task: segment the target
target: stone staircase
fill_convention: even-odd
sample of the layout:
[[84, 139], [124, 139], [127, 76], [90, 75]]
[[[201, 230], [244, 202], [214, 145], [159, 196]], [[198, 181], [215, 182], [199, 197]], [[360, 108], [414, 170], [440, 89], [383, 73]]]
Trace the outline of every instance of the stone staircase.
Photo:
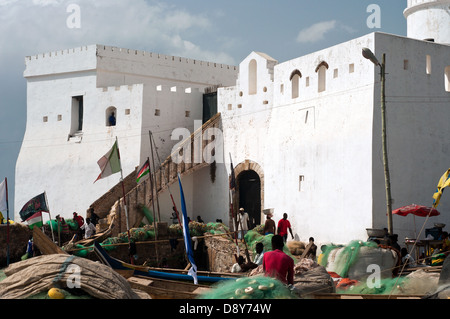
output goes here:
[[[210, 165], [210, 164], [204, 161], [202, 154], [205, 147], [210, 141], [202, 138], [206, 130], [210, 128], [221, 128], [221, 114], [217, 113], [194, 132], [192, 133], [190, 137], [179, 143], [178, 148], [163, 161], [160, 166], [156, 168], [155, 172], [151, 169], [153, 181], [153, 193], [150, 181], [150, 174], [144, 176], [138, 184], [136, 184], [136, 178], [138, 167], [124, 179], [125, 193], [125, 200], [127, 207], [129, 226], [130, 228], [137, 227], [142, 221], [144, 217], [142, 206], [143, 205], [153, 210], [153, 203], [155, 206], [155, 215], [157, 212], [157, 201], [153, 202], [160, 194], [168, 190], [169, 186], [178, 181], [178, 173], [182, 177], [193, 173], [201, 169]], [[114, 217], [115, 226], [113, 229], [113, 237], [121, 232], [126, 231], [126, 222], [124, 201], [122, 187], [121, 183], [119, 183], [91, 205], [90, 208], [94, 208], [95, 212], [99, 215], [102, 229], [107, 228]], [[190, 150], [190, 161], [186, 160], [186, 156], [182, 153], [185, 149]], [[184, 161], [176, 160], [183, 155]], [[160, 220], [160, 216], [156, 216], [156, 221]], [[155, 155], [155, 166], [158, 160]], [[152, 169], [152, 161], [150, 160], [151, 167]], [[179, 211], [182, 209], [177, 206]]]

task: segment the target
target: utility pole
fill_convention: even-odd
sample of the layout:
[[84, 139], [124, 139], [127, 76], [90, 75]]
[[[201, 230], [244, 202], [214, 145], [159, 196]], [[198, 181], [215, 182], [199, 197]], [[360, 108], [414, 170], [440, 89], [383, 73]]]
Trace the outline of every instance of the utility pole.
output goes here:
[[388, 221], [388, 231], [389, 235], [393, 234], [392, 207], [392, 202], [390, 182], [390, 177], [388, 161], [387, 146], [386, 112], [385, 89], [386, 72], [385, 74], [386, 56], [384, 53], [382, 56], [382, 63], [379, 63], [375, 56], [371, 50], [367, 48], [362, 48], [362, 55], [376, 65], [380, 66], [381, 88], [381, 113], [382, 135], [383, 164], [384, 170], [385, 183], [386, 199], [386, 206]]

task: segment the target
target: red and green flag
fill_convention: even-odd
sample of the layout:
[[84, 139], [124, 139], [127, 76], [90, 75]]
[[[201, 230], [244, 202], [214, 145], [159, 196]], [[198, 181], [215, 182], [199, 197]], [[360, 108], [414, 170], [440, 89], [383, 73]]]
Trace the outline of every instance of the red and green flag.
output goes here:
[[39, 227], [39, 228], [43, 226], [42, 210], [34, 214], [26, 220], [27, 224], [28, 225], [30, 229], [33, 229], [35, 227]]
[[34, 197], [25, 204], [20, 211], [19, 214], [22, 220], [22, 221], [26, 221], [36, 213], [41, 212], [49, 212], [49, 209], [47, 204], [45, 192]]
[[138, 183], [141, 178], [146, 175], [150, 172], [150, 166], [148, 158], [146, 161], [139, 170], [137, 175], [137, 179], [136, 182]]
[[120, 157], [118, 145], [117, 140], [116, 141], [111, 149], [103, 156], [99, 159], [97, 163], [99, 166], [101, 170], [101, 172], [97, 178], [94, 182], [94, 183], [98, 180], [109, 176], [120, 171], [121, 170]]

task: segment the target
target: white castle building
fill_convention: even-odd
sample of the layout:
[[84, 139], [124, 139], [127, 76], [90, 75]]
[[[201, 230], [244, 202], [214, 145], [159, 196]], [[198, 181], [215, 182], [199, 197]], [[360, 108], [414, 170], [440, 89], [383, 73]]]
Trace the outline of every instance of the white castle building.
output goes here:
[[[217, 95], [217, 108], [220, 113], [223, 138], [223, 160], [217, 159], [215, 182], [211, 183], [208, 171], [202, 170], [186, 177], [188, 212], [193, 220], [199, 214], [206, 222], [220, 218], [230, 225], [229, 198], [230, 155], [233, 162], [237, 179], [237, 205], [247, 209], [254, 225], [264, 223], [263, 209], [273, 209], [276, 222], [287, 212], [294, 232], [300, 240], [307, 241], [311, 235], [319, 242], [345, 243], [354, 239], [367, 239], [366, 228], [387, 228], [385, 185], [382, 156], [379, 67], [362, 56], [362, 48], [368, 47], [381, 62], [381, 55], [386, 55], [386, 94], [388, 151], [393, 209], [414, 203], [431, 206], [438, 179], [450, 166], [450, 18], [448, 14], [450, 0], [410, 0], [404, 13], [408, 28], [407, 37], [375, 32], [323, 50], [281, 63], [264, 53], [253, 52], [239, 64], [239, 68], [135, 51], [97, 46], [36, 56], [27, 58], [28, 104], [27, 130], [16, 167], [15, 215], [27, 200], [45, 190], [52, 210], [68, 215], [77, 210], [84, 212], [93, 201], [118, 182], [112, 176], [92, 184], [99, 172], [96, 162], [111, 146], [117, 135], [123, 162], [124, 174], [130, 174], [149, 154], [148, 130], [154, 131], [161, 154], [167, 156], [176, 142], [170, 135], [175, 128], [185, 127], [192, 131], [194, 119], [202, 119], [202, 92], [207, 86], [220, 85]], [[422, 225], [417, 218], [417, 229], [411, 217], [393, 216], [393, 227], [401, 242], [405, 236], [413, 238]], [[438, 208], [442, 214], [429, 219], [426, 227], [431, 228], [436, 221], [450, 225], [450, 199], [444, 195]], [[172, 206], [166, 193], [161, 202], [165, 220], [169, 221]], [[112, 109], [117, 113], [117, 126], [107, 126], [107, 118]], [[83, 103], [83, 127], [79, 128], [80, 96]], [[202, 188], [202, 192], [194, 192], [195, 187]]]

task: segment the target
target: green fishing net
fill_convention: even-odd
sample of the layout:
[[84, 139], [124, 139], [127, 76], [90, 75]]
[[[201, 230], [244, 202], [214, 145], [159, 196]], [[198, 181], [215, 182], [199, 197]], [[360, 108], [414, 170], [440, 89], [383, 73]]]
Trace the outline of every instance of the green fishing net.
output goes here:
[[[202, 236], [206, 233], [215, 235], [216, 234], [224, 234], [229, 233], [229, 228], [225, 224], [221, 223], [215, 223], [211, 222], [206, 224], [204, 223], [200, 223], [195, 221], [191, 221], [188, 226], [189, 226], [190, 237], [198, 236]], [[183, 232], [182, 228], [180, 224], [173, 224], [169, 226], [169, 234], [176, 237], [183, 237]]]
[[382, 279], [377, 282], [369, 280], [365, 280], [357, 283], [349, 288], [341, 289], [336, 289], [336, 293], [341, 294], [370, 294], [381, 295], [398, 294], [399, 292], [398, 287], [400, 287], [409, 280], [407, 277], [400, 277], [396, 278], [388, 278]]
[[347, 277], [349, 268], [358, 260], [361, 247], [378, 247], [377, 243], [371, 241], [365, 242], [359, 240], [355, 240], [344, 246], [341, 245], [337, 246], [332, 244], [321, 246], [322, 254], [318, 257], [318, 264], [326, 268], [328, 261], [329, 254], [335, 249], [342, 248], [343, 250], [337, 257], [335, 263], [337, 267], [335, 271], [338, 275], [344, 278]]
[[[261, 235], [257, 229], [253, 229], [248, 231], [244, 238], [247, 243], [249, 250], [253, 250], [253, 253], [257, 253], [255, 249], [258, 242], [262, 243], [264, 247], [263, 249], [267, 252], [272, 250], [272, 245], [271, 241], [272, 241], [273, 234], [263, 235]], [[294, 257], [291, 253], [289, 249], [286, 245], [284, 245], [283, 252], [285, 253], [296, 261]]]
[[222, 281], [212, 286], [212, 290], [204, 293], [199, 296], [199, 299], [298, 299], [298, 297], [284, 284], [280, 281], [270, 277], [262, 276], [254, 276], [250, 277], [242, 277], [235, 280], [228, 280]]

